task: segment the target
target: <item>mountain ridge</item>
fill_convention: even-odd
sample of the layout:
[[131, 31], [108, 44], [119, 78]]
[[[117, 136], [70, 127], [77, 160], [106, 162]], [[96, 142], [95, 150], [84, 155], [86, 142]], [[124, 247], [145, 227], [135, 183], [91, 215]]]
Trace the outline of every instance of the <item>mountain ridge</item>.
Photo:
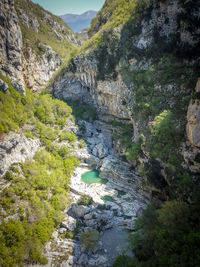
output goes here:
[[98, 11], [90, 10], [89, 10], [85, 12], [79, 15], [80, 14], [75, 14], [69, 13], [62, 15], [61, 15], [58, 17], [62, 18], [65, 22], [73, 31], [78, 32], [79, 32], [85, 28], [88, 28], [90, 25], [92, 19], [97, 16]]

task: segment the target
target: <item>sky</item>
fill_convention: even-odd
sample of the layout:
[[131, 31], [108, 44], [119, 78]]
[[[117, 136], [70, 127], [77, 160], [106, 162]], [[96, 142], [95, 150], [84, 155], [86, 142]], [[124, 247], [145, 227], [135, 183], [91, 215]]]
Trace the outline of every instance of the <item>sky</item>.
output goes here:
[[85, 12], [85, 11], [92, 10], [99, 11], [103, 5], [105, 1], [106, 0], [31, 0], [35, 3], [37, 3], [39, 4], [45, 9], [56, 15], [63, 15], [67, 13], [77, 14], [81, 14]]

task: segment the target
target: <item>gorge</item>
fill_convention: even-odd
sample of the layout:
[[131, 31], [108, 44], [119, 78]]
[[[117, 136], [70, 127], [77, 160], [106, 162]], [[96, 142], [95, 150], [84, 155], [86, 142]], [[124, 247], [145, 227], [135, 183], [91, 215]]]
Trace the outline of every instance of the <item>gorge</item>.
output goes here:
[[[28, 0], [1, 0], [0, 7], [0, 181], [0, 266], [73, 266], [77, 267], [98, 266], [106, 267], [151, 266], [199, 266], [199, 215], [200, 133], [200, 107], [199, 103], [200, 81], [199, 75], [200, 55], [200, 2], [193, 0], [107, 0], [92, 22], [88, 31], [89, 39], [83, 42], [61, 19]], [[93, 170], [99, 183], [85, 182], [82, 175]]]

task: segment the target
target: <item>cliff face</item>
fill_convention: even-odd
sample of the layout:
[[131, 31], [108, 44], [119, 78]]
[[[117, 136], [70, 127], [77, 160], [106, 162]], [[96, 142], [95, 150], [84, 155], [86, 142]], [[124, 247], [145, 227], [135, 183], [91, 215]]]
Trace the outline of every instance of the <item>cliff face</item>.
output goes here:
[[52, 76], [61, 65], [65, 58], [63, 49], [68, 57], [68, 52], [77, 42], [73, 33], [64, 22], [30, 1], [20, 0], [3, 0], [1, 3], [1, 23], [0, 28], [1, 40], [0, 46], [1, 70], [4, 75], [8, 75], [12, 80], [16, 80], [19, 84], [26, 86], [34, 91], [39, 91], [44, 88], [47, 83]]
[[14, 0], [3, 0], [0, 4], [0, 22], [1, 20], [0, 29], [0, 50], [1, 70], [7, 73], [11, 76], [16, 78], [21, 81], [23, 81], [22, 70], [22, 36], [19, 24], [19, 20], [14, 7]]
[[[72, 60], [68, 69], [53, 85], [53, 92], [55, 96], [64, 99], [70, 98], [82, 101], [95, 106], [100, 118], [106, 120], [115, 120], [133, 123], [134, 133], [127, 147], [121, 147], [121, 154], [131, 154], [132, 158], [128, 157], [130, 161], [135, 162], [139, 171], [143, 170], [143, 177], [147, 184], [151, 187], [153, 181], [153, 187], [162, 189], [168, 185], [172, 186], [175, 175], [174, 165], [180, 164], [182, 173], [191, 171], [195, 173], [199, 173], [199, 122], [198, 115], [199, 111], [198, 98], [190, 100], [195, 90], [195, 85], [198, 77], [199, 61], [199, 23], [200, 5], [194, 1], [185, 2], [181, 1], [155, 1], [151, 4], [146, 1], [134, 5], [134, 1], [117, 2], [107, 1], [101, 11], [93, 21], [89, 32], [92, 36], [83, 49], [81, 54]], [[124, 11], [129, 12], [124, 20], [119, 17]], [[120, 141], [119, 139], [116, 143], [120, 153]]]
[[95, 58], [90, 56], [77, 56], [73, 63], [75, 67], [75, 71], [66, 72], [61, 76], [58, 79], [53, 86], [53, 92], [55, 96], [65, 100], [70, 99], [90, 104], [95, 106], [100, 117], [108, 119], [130, 119], [131, 112], [129, 107], [125, 104], [131, 102], [131, 92], [123, 81], [120, 72], [116, 80], [97, 80], [97, 72], [98, 74], [97, 62]]

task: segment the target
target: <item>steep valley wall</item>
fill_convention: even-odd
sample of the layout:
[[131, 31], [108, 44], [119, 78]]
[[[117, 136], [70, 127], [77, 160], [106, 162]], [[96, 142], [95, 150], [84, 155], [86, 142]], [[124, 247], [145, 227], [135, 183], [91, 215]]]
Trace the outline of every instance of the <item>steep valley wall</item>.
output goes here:
[[[104, 9], [99, 13], [90, 31], [94, 30], [92, 40], [98, 39], [100, 34], [103, 44], [96, 46], [91, 42], [88, 49], [83, 50], [82, 54], [72, 59], [68, 69], [54, 82], [52, 89], [54, 96], [64, 100], [71, 99], [92, 105], [96, 108], [99, 118], [103, 120], [129, 123], [133, 124], [133, 135], [131, 139], [140, 151], [137, 158], [132, 159], [132, 164], [137, 166], [137, 170], [143, 170], [143, 178], [151, 191], [162, 190], [172, 185], [176, 173], [174, 165], [180, 165], [180, 173], [188, 172], [192, 175], [199, 175], [199, 118], [198, 97], [199, 83], [196, 85], [199, 74], [199, 37], [200, 31], [199, 24], [200, 8], [198, 3], [192, 2], [185, 4], [181, 1], [154, 1], [156, 2], [144, 8], [145, 12], [141, 11], [138, 16], [132, 18], [122, 26], [109, 30], [103, 25], [107, 25], [112, 14], [103, 13]], [[117, 140], [116, 145], [118, 152], [126, 156], [128, 147], [119, 146], [120, 140]], [[173, 128], [170, 133], [166, 130], [162, 139], [162, 128], [159, 124], [162, 120], [168, 124], [167, 129]], [[105, 23], [100, 23], [103, 16], [107, 16]], [[193, 23], [188, 18], [189, 12], [193, 17]], [[160, 132], [160, 137], [156, 136], [156, 131]], [[178, 137], [174, 140], [173, 135]]]

